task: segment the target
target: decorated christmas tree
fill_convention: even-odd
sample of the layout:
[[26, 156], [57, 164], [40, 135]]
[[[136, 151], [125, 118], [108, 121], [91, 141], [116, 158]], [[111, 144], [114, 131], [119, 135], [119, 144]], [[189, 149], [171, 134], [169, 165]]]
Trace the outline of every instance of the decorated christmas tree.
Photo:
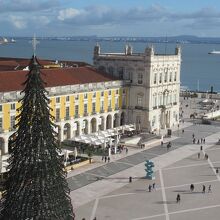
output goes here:
[[45, 83], [41, 77], [41, 69], [38, 61], [34, 54], [29, 65], [29, 72], [24, 83], [23, 97], [20, 101], [22, 106], [18, 109], [20, 114], [16, 117], [17, 124], [16, 125], [17, 131], [9, 138], [9, 146], [10, 152], [8, 177], [5, 184], [5, 190], [1, 204], [1, 214], [0, 219], [11, 220], [42, 220], [47, 219], [56, 220], [74, 220], [74, 215], [70, 197], [69, 196], [69, 189], [65, 177], [62, 160], [59, 154], [60, 149], [52, 121], [53, 117], [50, 115], [49, 100], [47, 97], [47, 92], [44, 87]]

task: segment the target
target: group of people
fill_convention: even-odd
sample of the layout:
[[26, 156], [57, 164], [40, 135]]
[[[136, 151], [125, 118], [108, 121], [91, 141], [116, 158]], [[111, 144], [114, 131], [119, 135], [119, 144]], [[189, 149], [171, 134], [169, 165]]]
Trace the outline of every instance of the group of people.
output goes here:
[[151, 184], [153, 185], [149, 184], [148, 187], [148, 191], [150, 192], [155, 189], [155, 183]]
[[[179, 203], [180, 203], [181, 199], [180, 194], [178, 193], [176, 198], [176, 202]], [[190, 191], [193, 192], [195, 188], [194, 184], [191, 184], [190, 187]], [[206, 186], [204, 185], [202, 185], [202, 193], [205, 193], [206, 191]], [[210, 184], [208, 187], [208, 192], [207, 190], [208, 193], [212, 192], [211, 188], [212, 188]]]
[[107, 161], [110, 162], [110, 156], [106, 157], [108, 156], [102, 156], [102, 161], [105, 161], [106, 164]]
[[192, 140], [193, 144], [196, 144], [197, 141], [197, 144], [205, 144], [205, 138], [199, 138], [201, 139], [198, 138], [196, 142], [195, 134], [193, 132], [192, 136]]

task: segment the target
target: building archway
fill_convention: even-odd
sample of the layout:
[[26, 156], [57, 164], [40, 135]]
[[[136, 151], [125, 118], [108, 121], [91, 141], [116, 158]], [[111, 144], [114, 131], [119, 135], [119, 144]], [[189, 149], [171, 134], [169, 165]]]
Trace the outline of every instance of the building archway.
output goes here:
[[125, 125], [125, 116], [126, 118], [125, 112], [123, 112], [121, 113], [120, 126]]
[[112, 115], [108, 115], [106, 119], [106, 129], [111, 129], [112, 127]]
[[114, 129], [115, 127], [119, 127], [120, 125], [120, 121], [119, 114], [117, 113], [115, 114], [114, 115], [113, 125]]
[[96, 124], [97, 126], [97, 122], [96, 118], [92, 118], [91, 123], [91, 133], [95, 133], [97, 131], [96, 126], [97, 128]]
[[1, 136], [0, 139], [0, 148], [2, 156], [4, 153], [5, 155], [5, 141]]
[[69, 139], [70, 139], [71, 135], [71, 130], [70, 132], [71, 128], [71, 127], [69, 123], [67, 123], [64, 125], [63, 132], [63, 138], [64, 140]]

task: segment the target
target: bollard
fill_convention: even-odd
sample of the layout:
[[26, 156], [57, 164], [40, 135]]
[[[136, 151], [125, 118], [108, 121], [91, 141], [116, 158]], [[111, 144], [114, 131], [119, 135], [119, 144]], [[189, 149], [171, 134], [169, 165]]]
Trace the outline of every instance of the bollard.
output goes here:
[[133, 182], [132, 181], [132, 177], [129, 177], [129, 183]]

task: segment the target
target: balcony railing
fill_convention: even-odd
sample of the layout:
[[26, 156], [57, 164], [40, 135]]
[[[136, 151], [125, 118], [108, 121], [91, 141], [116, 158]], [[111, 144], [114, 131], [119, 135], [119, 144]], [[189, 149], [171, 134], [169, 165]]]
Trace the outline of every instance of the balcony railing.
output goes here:
[[59, 118], [54, 119], [57, 121], [55, 122], [60, 122], [62, 120]]
[[100, 113], [104, 113], [106, 111], [104, 109], [100, 109]]
[[155, 106], [154, 105], [153, 110], [157, 109], [157, 106]]
[[108, 112], [111, 112], [112, 111], [112, 107], [109, 106], [108, 108]]
[[79, 118], [79, 114], [77, 112], [74, 116], [75, 118]]
[[88, 112], [84, 112], [84, 117], [88, 116]]
[[92, 111], [92, 115], [96, 115], [98, 113], [96, 111]]

